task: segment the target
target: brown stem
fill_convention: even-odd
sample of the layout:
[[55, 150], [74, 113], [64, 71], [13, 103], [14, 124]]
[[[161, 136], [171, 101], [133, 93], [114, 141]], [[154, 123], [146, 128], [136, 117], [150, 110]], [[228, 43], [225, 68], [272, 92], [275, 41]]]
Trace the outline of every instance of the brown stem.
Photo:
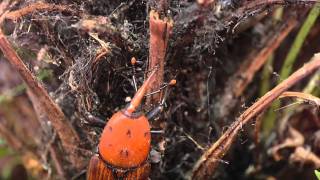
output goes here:
[[76, 11], [67, 6], [52, 4], [50, 4], [42, 2], [38, 2], [31, 4], [18, 10], [12, 11], [6, 14], [5, 17], [6, 19], [15, 20], [16, 20], [24, 16], [37, 11], [66, 11], [75, 14]]
[[232, 90], [235, 95], [235, 97], [239, 97], [243, 92], [248, 85], [252, 80], [256, 72], [265, 64], [269, 57], [280, 45], [287, 36], [297, 24], [297, 20], [294, 18], [290, 18], [290, 19], [286, 21], [287, 22], [280, 27], [280, 32], [270, 38], [266, 44], [266, 46], [257, 53], [257, 52], [250, 54], [246, 61], [241, 66], [237, 72], [234, 76], [235, 78], [236, 76], [238, 80], [234, 82], [232, 89]]
[[290, 157], [290, 161], [295, 162], [300, 162], [301, 164], [310, 163], [314, 164], [314, 165], [317, 170], [320, 166], [320, 159], [317, 154], [314, 153], [302, 146], [298, 147], [297, 147], [294, 152]]
[[311, 61], [295, 72], [293, 74], [270, 91], [268, 92], [249, 108], [239, 117], [237, 119], [219, 139], [203, 154], [194, 167], [192, 173], [192, 179], [207, 179], [211, 177], [219, 163], [219, 159], [220, 159], [226, 154], [239, 131], [243, 128], [241, 127], [246, 124], [253, 118], [270, 106], [270, 104], [284, 92], [292, 86], [311, 73], [320, 68], [320, 54], [315, 54], [312, 61]]
[[61, 141], [63, 147], [68, 156], [70, 161], [74, 166], [74, 167], [78, 167], [82, 165], [82, 160], [74, 151], [73, 146], [80, 146], [80, 140], [77, 134], [70, 123], [66, 118], [59, 106], [53, 101], [44, 88], [37, 80], [30, 71], [25, 65], [21, 59], [16, 53], [11, 45], [0, 29], [0, 48], [11, 64], [19, 73], [21, 77], [25, 82], [28, 87], [34, 94], [42, 105], [44, 110], [47, 114], [48, 117], [54, 128], [58, 134]]
[[281, 43], [287, 36], [297, 24], [297, 20], [295, 18], [291, 18], [285, 23], [281, 25], [276, 28], [279, 32], [275, 34], [271, 33], [267, 36], [267, 40], [263, 49], [256, 50], [249, 54], [245, 61], [241, 64], [239, 70], [230, 78], [226, 84], [226, 88], [224, 89], [224, 93], [216, 104], [219, 104], [219, 109], [217, 114], [218, 118], [222, 118], [227, 116], [230, 112], [236, 105], [237, 100], [242, 94], [246, 88], [252, 80], [256, 72], [265, 64], [272, 52], [273, 52], [279, 47]]
[[290, 97], [294, 97], [302, 99], [308, 101], [310, 103], [315, 105], [316, 106], [320, 107], [320, 98], [317, 97], [310, 94], [305, 93], [301, 92], [297, 92], [287, 91], [288, 92], [284, 92], [279, 98]]
[[253, 1], [246, 1], [246, 4], [242, 5], [242, 7], [237, 10], [237, 13], [239, 13], [247, 11], [253, 11], [259, 9], [263, 7], [274, 5], [280, 5], [293, 4], [297, 4], [302, 3], [300, 4], [313, 3], [311, 4], [319, 2], [318, 0], [293, 0], [295, 1], [289, 0], [255, 0]]
[[[167, 18], [160, 19], [158, 12], [152, 10], [149, 15], [149, 28], [150, 32], [149, 51], [149, 60], [148, 69], [150, 70], [157, 69], [153, 83], [150, 84], [150, 87], [147, 92], [148, 94], [155, 91], [159, 90], [163, 83], [164, 75], [164, 66], [166, 51], [168, 43], [169, 36], [172, 30], [173, 25], [173, 21]], [[162, 98], [163, 94], [160, 92], [147, 97], [146, 104], [149, 109], [153, 105], [159, 104]], [[164, 121], [156, 121], [152, 123], [152, 127], [157, 128], [164, 128], [160, 124]], [[153, 137], [154, 144], [160, 144], [163, 139], [161, 136]], [[160, 168], [159, 164], [155, 164], [153, 170], [152, 175], [157, 174], [156, 169]]]
[[58, 174], [62, 177], [66, 177], [65, 172], [62, 165], [64, 165], [61, 162], [60, 158], [57, 153], [56, 150], [56, 148], [55, 148], [50, 145], [51, 147], [49, 149], [51, 157], [56, 169]]
[[[21, 142], [19, 138], [18, 138], [9, 130], [7, 128], [3, 123], [0, 123], [0, 133], [3, 139], [5, 139], [10, 146], [11, 147], [16, 150], [21, 150], [23, 147], [23, 142]], [[0, 116], [0, 121], [2, 122], [4, 121]]]
[[[158, 13], [152, 10], [150, 13], [149, 25], [150, 33], [149, 56], [149, 64], [148, 68], [153, 69], [157, 67], [158, 69], [155, 75], [155, 79], [151, 85], [148, 91], [148, 93], [155, 91], [159, 89], [163, 83], [164, 73], [164, 64], [166, 52], [169, 36], [172, 30], [173, 25], [173, 21], [167, 18], [161, 19], [160, 18]], [[146, 104], [149, 105], [158, 103], [161, 99], [163, 94], [159, 93], [151, 96], [147, 98], [147, 100]]]
[[[57, 155], [63, 153], [61, 149], [56, 146], [51, 145], [55, 142], [57, 138], [56, 133], [52, 134], [50, 128], [46, 122], [48, 121], [48, 117], [47, 117], [46, 113], [42, 107], [40, 102], [31, 90], [27, 89], [27, 94], [29, 98], [32, 103], [34, 109], [37, 116], [37, 120], [38, 120], [43, 131], [44, 135], [52, 136], [53, 137], [49, 139], [51, 140], [46, 142], [45, 141], [47, 148], [45, 149], [49, 149], [52, 160], [56, 170], [58, 174], [59, 175], [64, 178], [67, 178], [66, 173], [67, 175], [66, 169], [62, 169], [62, 164], [64, 164], [62, 155], [61, 157]], [[46, 150], [41, 152], [45, 154], [47, 150]], [[58, 154], [57, 151], [59, 152]]]

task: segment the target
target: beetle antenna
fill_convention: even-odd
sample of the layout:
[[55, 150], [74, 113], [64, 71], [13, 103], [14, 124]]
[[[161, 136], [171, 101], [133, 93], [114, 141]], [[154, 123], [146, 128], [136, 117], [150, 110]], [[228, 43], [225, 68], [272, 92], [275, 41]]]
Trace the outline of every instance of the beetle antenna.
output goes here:
[[[170, 93], [170, 89], [168, 88], [166, 88], [164, 94], [164, 96], [158, 106], [157, 106], [149, 112], [147, 113], [147, 117], [149, 120], [155, 117], [160, 113], [163, 111], [164, 105], [167, 98]], [[174, 79], [172, 80], [168, 83], [166, 83], [172, 86], [176, 84], [176, 80]], [[170, 86], [165, 86], [168, 87]]]
[[147, 79], [139, 89], [136, 93], [134, 97], [132, 99], [129, 105], [126, 109], [126, 112], [131, 113], [133, 113], [139, 105], [140, 105], [143, 98], [149, 86], [154, 79], [155, 78], [153, 78], [157, 69], [154, 69], [150, 75]]
[[131, 60], [132, 69], [133, 73], [132, 77], [135, 90], [137, 93], [138, 88], [137, 87], [136, 78], [135, 74], [136, 74], [135, 64], [136, 66], [137, 61], [135, 57], [132, 57]]
[[166, 83], [163, 85], [157, 90], [149, 93], [144, 96], [147, 96], [145, 97], [150, 96], [154, 94], [162, 92], [160, 91], [162, 90], [168, 87], [168, 86], [172, 86], [176, 85], [176, 79], [172, 79], [169, 83]]

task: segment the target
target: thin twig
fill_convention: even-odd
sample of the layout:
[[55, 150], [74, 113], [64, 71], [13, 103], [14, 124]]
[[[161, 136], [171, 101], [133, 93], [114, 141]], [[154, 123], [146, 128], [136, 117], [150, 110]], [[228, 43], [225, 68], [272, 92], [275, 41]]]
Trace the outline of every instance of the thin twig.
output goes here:
[[[319, 88], [318, 84], [320, 80], [320, 70], [318, 70], [310, 79], [308, 83], [305, 87], [302, 92], [308, 94], [319, 95], [319, 92], [317, 91]], [[279, 121], [280, 122], [278, 127], [279, 127], [277, 131], [278, 131], [280, 135], [284, 133], [282, 132], [285, 132], [285, 128], [287, 127], [287, 123], [290, 118], [294, 113], [295, 110], [296, 112], [296, 109], [286, 109], [283, 116]]]
[[80, 140], [77, 134], [70, 123], [66, 118], [59, 106], [53, 101], [44, 88], [37, 80], [26, 66], [21, 59], [17, 54], [1, 30], [0, 31], [0, 48], [9, 61], [13, 67], [17, 69], [21, 77], [25, 82], [28, 87], [34, 94], [38, 99], [42, 105], [48, 117], [54, 128], [58, 134], [65, 151], [68, 155], [70, 159], [68, 160], [76, 167], [81, 166], [83, 162], [70, 146], [76, 146], [80, 145]]
[[320, 158], [314, 153], [301, 146], [299, 147], [297, 147], [294, 152], [290, 157], [290, 161], [304, 163], [310, 163], [314, 164], [316, 170], [317, 169], [320, 167]]
[[320, 88], [318, 85], [320, 81], [320, 70], [318, 70], [313, 76], [309, 82], [308, 83], [303, 90], [304, 93], [312, 93], [316, 90], [314, 89]]
[[235, 99], [239, 98], [252, 80], [255, 74], [266, 62], [271, 54], [279, 47], [281, 43], [287, 36], [297, 24], [297, 20], [294, 18], [289, 18], [285, 23], [281, 25], [276, 28], [280, 32], [275, 35], [271, 32], [268, 37], [269, 37], [263, 49], [254, 51], [250, 53], [248, 57], [240, 66], [239, 70], [230, 78], [226, 84], [227, 85], [224, 91], [224, 93], [219, 100], [218, 105], [219, 103], [219, 110], [217, 114], [218, 118], [226, 117], [234, 107], [236, 103]]
[[[27, 94], [29, 98], [32, 103], [33, 107], [38, 118], [37, 119], [39, 122], [44, 134], [51, 138], [49, 139], [51, 140], [45, 140], [45, 150], [42, 151], [44, 157], [48, 156], [47, 155], [47, 152], [50, 151], [50, 153], [52, 160], [57, 172], [61, 177], [66, 178], [67, 178], [66, 174], [66, 170], [62, 168], [63, 161], [63, 157], [58, 157], [57, 155], [57, 151], [61, 153], [61, 149], [55, 146], [51, 145], [57, 140], [57, 136], [55, 132], [53, 133], [52, 134], [51, 129], [47, 122], [48, 122], [48, 118], [46, 114], [46, 113], [41, 105], [41, 102], [39, 101], [31, 90], [27, 90]], [[47, 161], [45, 158], [45, 162]]]
[[[235, 96], [238, 97], [242, 94], [245, 89], [252, 80], [255, 74], [265, 63], [272, 52], [279, 47], [282, 42], [297, 24], [297, 20], [295, 18], [291, 18], [286, 21], [286, 23], [281, 26], [280, 27], [280, 32], [268, 40], [265, 47], [258, 52], [259, 53], [254, 52], [250, 54], [248, 60], [243, 63], [237, 72], [234, 76], [237, 77], [242, 77], [240, 78], [241, 79], [237, 78], [239, 80], [235, 82], [233, 89]], [[247, 64], [250, 63], [249, 65]]]
[[280, 74], [279, 82], [288, 77], [292, 71], [293, 66], [300, 51], [303, 44], [304, 44], [305, 40], [320, 14], [320, 7], [316, 4], [310, 11], [308, 15], [298, 33], [296, 36], [294, 41], [284, 61], [284, 63], [281, 69]]
[[[278, 83], [279, 83], [284, 79], [285, 79], [289, 76], [292, 71], [293, 66], [304, 42], [320, 13], [320, 11], [319, 4], [315, 4], [313, 8], [310, 11], [308, 15], [298, 33], [296, 36], [294, 41], [285, 59], [281, 69], [280, 72], [280, 78], [279, 76]], [[279, 101], [276, 101], [271, 107], [268, 112], [264, 122], [263, 129], [264, 136], [268, 136], [275, 124], [276, 117], [274, 113], [274, 111], [279, 109], [281, 105]], [[282, 119], [285, 121], [287, 120]], [[283, 124], [282, 121], [281, 124]]]
[[[3, 123], [0, 123], [0, 133], [3, 139], [4, 138], [10, 146], [11, 147], [15, 149], [16, 150], [21, 150], [23, 147], [23, 142], [17, 137], [9, 130], [7, 128]], [[0, 121], [3, 122], [5, 122], [1, 119], [0, 117]]]
[[193, 169], [191, 179], [207, 179], [212, 176], [219, 162], [217, 159], [221, 159], [227, 152], [230, 148], [232, 143], [236, 137], [239, 131], [242, 129], [243, 125], [247, 124], [253, 118], [270, 106], [270, 104], [284, 92], [305, 77], [320, 67], [320, 54], [315, 54], [312, 61], [306, 64], [277, 86], [262, 97], [242, 114], [228, 129], [202, 156], [195, 165]]
[[288, 92], [284, 92], [279, 98], [292, 97], [294, 97], [302, 99], [307, 101], [319, 107], [320, 107], [320, 98], [317, 97], [310, 94], [305, 93], [301, 92], [296, 92], [286, 91]]
[[7, 13], [5, 17], [6, 19], [15, 20], [15, 21], [20, 18], [26, 15], [39, 11], [58, 11], [65, 12], [63, 11], [70, 12], [73, 14], [77, 13], [71, 8], [67, 6], [52, 4], [50, 4], [42, 2], [36, 2], [20, 9]]
[[253, 1], [248, 1], [238, 9], [236, 14], [246, 14], [243, 12], [253, 12], [264, 7], [279, 5], [296, 4], [305, 4], [307, 3], [314, 4], [320, 1], [316, 0], [293, 0], [295, 1], [289, 0], [255, 0]]
[[66, 177], [65, 172], [61, 163], [61, 160], [59, 156], [57, 155], [56, 148], [55, 148], [50, 145], [51, 147], [49, 149], [52, 160], [56, 168], [58, 174], [62, 177]]

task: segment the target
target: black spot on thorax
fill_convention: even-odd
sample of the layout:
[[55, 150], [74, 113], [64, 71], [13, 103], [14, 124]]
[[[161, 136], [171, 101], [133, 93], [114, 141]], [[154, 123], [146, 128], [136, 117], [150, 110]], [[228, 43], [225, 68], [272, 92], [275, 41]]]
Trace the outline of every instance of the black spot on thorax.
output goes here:
[[126, 134], [130, 139], [131, 137], [131, 131], [132, 130], [128, 129]]

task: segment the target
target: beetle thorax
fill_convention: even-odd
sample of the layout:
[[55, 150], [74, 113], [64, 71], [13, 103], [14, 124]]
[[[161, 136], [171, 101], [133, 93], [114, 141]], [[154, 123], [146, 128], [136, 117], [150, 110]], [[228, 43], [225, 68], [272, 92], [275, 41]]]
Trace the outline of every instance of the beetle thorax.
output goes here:
[[102, 159], [111, 165], [116, 167], [125, 168], [131, 168], [136, 167], [140, 165], [145, 162], [148, 156], [150, 149], [150, 143], [151, 139], [150, 130], [150, 126], [147, 118], [143, 115], [136, 117], [126, 115], [121, 110], [113, 115], [106, 125], [101, 136], [99, 146], [99, 152]]

